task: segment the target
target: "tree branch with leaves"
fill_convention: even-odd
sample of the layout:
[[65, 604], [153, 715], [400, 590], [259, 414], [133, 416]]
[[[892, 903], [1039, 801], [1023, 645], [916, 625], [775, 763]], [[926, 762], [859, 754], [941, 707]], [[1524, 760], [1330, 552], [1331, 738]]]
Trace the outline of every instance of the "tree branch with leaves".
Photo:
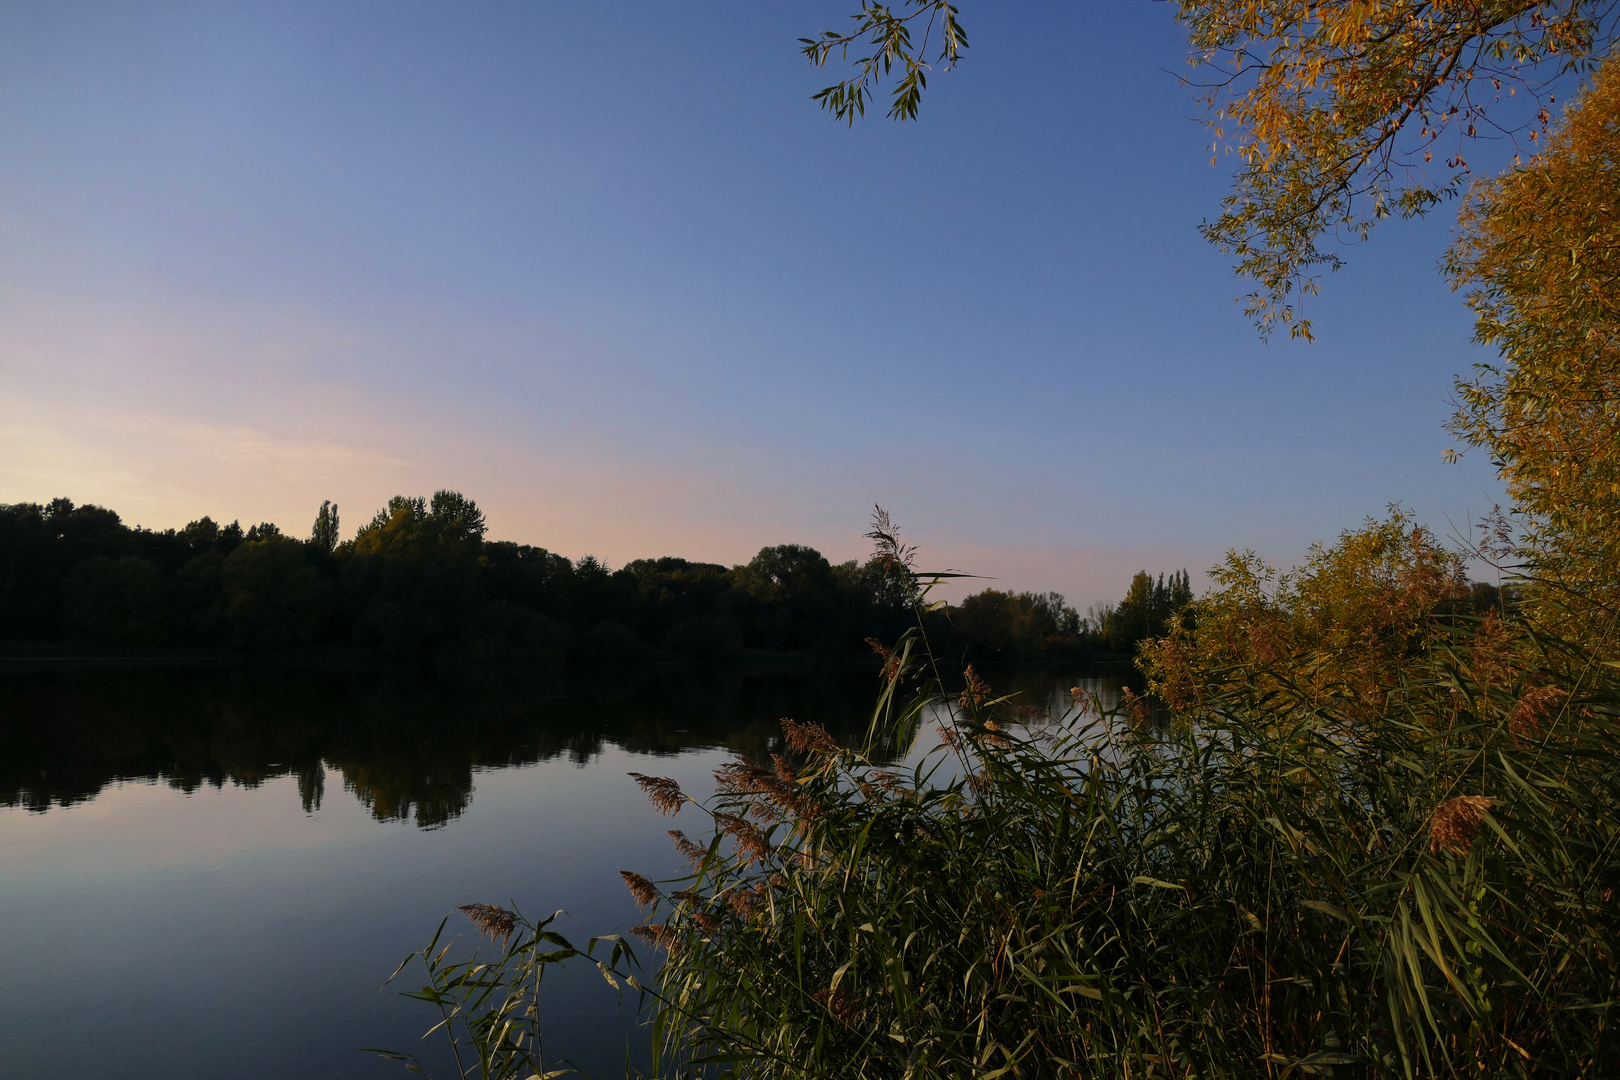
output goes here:
[[[1188, 31], [1194, 73], [1184, 80], [1203, 107], [1211, 135], [1212, 165], [1228, 152], [1239, 161], [1234, 184], [1218, 216], [1201, 226], [1205, 238], [1236, 259], [1235, 270], [1256, 285], [1242, 300], [1263, 337], [1283, 328], [1293, 337], [1312, 338], [1301, 304], [1317, 292], [1319, 274], [1344, 265], [1338, 244], [1363, 241], [1379, 219], [1420, 216], [1461, 193], [1472, 176], [1469, 158], [1479, 140], [1509, 140], [1517, 152], [1534, 152], [1547, 130], [1561, 77], [1588, 73], [1611, 49], [1619, 4], [1614, 0], [1179, 0], [1176, 16]], [[852, 75], [814, 95], [823, 108], [848, 124], [863, 116], [877, 84], [899, 70], [888, 115], [894, 120], [915, 120], [931, 66], [954, 68], [968, 42], [955, 5], [938, 0], [912, 0], [895, 7], [863, 2], [851, 30], [802, 39], [805, 56], [819, 68], [860, 50]]]

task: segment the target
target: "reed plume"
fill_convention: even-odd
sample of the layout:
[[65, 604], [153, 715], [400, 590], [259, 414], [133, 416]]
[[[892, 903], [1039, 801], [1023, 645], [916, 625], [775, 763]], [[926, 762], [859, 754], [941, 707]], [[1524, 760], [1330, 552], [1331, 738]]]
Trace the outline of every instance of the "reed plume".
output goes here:
[[901, 671], [901, 665], [900, 656], [879, 640], [873, 637], [868, 637], [864, 640], [876, 654], [885, 661], [880, 673], [880, 678], [892, 683], [899, 678]]
[[700, 864], [706, 856], [708, 852], [706, 848], [692, 841], [680, 830], [669, 830], [669, 834], [674, 841], [677, 850], [683, 858], [693, 865]]
[[1429, 852], [1434, 853], [1447, 852], [1461, 856], [1467, 855], [1476, 839], [1485, 814], [1494, 804], [1493, 800], [1484, 796], [1464, 795], [1449, 799], [1437, 807], [1431, 820], [1429, 831]]
[[979, 705], [989, 698], [992, 692], [990, 687], [979, 676], [972, 665], [968, 665], [964, 672], [966, 686], [958, 700], [961, 707], [966, 708]]
[[639, 906], [644, 908], [654, 903], [659, 897], [659, 893], [653, 882], [641, 875], [630, 871], [620, 871], [621, 875], [625, 881], [631, 894]]
[[763, 833], [741, 816], [718, 811], [714, 816], [716, 823], [726, 835], [732, 838], [740, 855], [750, 862], [760, 861], [766, 858], [772, 849], [770, 844]]
[[903, 543], [900, 538], [900, 529], [882, 507], [875, 505], [870, 529], [864, 536], [874, 542], [874, 558], [878, 560], [884, 576], [911, 576], [917, 550], [914, 546]]
[[782, 718], [780, 722], [787, 745], [797, 753], [834, 753], [838, 748], [837, 743], [824, 727], [813, 722], [800, 723], [788, 718]]
[[658, 923], [648, 923], [631, 928], [630, 933], [648, 943], [672, 953], [678, 950], [679, 936], [674, 929], [666, 924]]
[[827, 1008], [837, 1022], [846, 1028], [854, 1026], [859, 1020], [861, 1015], [857, 1000], [851, 993], [842, 987], [824, 989], [813, 995], [813, 999]]
[[513, 912], [499, 906], [484, 904], [466, 904], [457, 908], [477, 927], [481, 934], [486, 935], [493, 941], [502, 942], [509, 938], [517, 926], [518, 916]]
[[686, 799], [677, 782], [669, 778], [648, 776], [635, 772], [629, 774], [648, 796], [650, 800], [661, 815], [672, 816], [679, 812]]
[[1541, 687], [1529, 691], [1522, 696], [1509, 714], [1508, 725], [1510, 732], [1516, 739], [1527, 741], [1539, 739], [1568, 697], [1567, 692], [1553, 687]]

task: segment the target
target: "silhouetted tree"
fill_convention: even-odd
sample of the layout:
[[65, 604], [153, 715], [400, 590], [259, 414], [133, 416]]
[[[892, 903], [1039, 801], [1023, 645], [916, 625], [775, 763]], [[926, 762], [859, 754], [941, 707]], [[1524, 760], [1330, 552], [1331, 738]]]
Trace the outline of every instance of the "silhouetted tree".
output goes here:
[[223, 560], [220, 572], [222, 617], [233, 647], [272, 650], [311, 644], [319, 632], [332, 596], [331, 587], [304, 560], [303, 545], [284, 537], [244, 542]]
[[335, 551], [340, 539], [338, 506], [324, 499], [314, 523], [309, 544], [319, 553], [330, 555]]
[[67, 631], [73, 639], [101, 645], [152, 646], [167, 641], [170, 627], [165, 581], [156, 564], [130, 555], [116, 558], [98, 554], [76, 565], [63, 585]]
[[1144, 570], [1134, 576], [1125, 597], [1106, 618], [1102, 633], [1110, 648], [1119, 652], [1131, 651], [1142, 641], [1162, 637], [1169, 628], [1171, 618], [1193, 600], [1188, 573], [1184, 570], [1171, 574], [1168, 582], [1162, 573], [1156, 580]]

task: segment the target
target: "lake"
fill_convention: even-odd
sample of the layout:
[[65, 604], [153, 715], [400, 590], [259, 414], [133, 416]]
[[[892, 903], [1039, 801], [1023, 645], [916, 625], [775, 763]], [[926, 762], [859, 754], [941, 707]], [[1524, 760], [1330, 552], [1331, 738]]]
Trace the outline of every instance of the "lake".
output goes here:
[[[460, 903], [514, 904], [530, 917], [566, 908], [558, 928], [576, 940], [625, 930], [641, 921], [617, 871], [628, 868], [658, 879], [680, 870], [666, 830], [707, 833], [691, 809], [672, 820], [659, 817], [625, 773], [670, 775], [693, 795], [713, 792], [712, 771], [735, 752], [759, 757], [780, 746], [778, 717], [817, 721], [846, 741], [863, 732], [878, 684], [871, 668], [715, 672], [672, 667], [598, 672], [588, 678], [478, 667], [434, 674], [381, 669], [104, 665], [0, 661], [0, 913], [7, 974], [0, 986], [0, 1076], [47, 1079], [113, 1074], [125, 1078], [405, 1077], [404, 1066], [359, 1051], [371, 1045], [421, 1053], [434, 1076], [453, 1076], [436, 1043], [418, 1042], [436, 1015], [397, 994], [421, 981], [383, 981]], [[593, 968], [548, 977], [545, 1050], [605, 1077], [644, 1057], [644, 1036]], [[997, 693], [1017, 690], [1030, 704], [1067, 704], [1069, 687], [1081, 683], [1111, 699], [1119, 688], [1118, 669], [1032, 666], [988, 671]], [[478, 938], [458, 914], [445, 931], [471, 950]]]

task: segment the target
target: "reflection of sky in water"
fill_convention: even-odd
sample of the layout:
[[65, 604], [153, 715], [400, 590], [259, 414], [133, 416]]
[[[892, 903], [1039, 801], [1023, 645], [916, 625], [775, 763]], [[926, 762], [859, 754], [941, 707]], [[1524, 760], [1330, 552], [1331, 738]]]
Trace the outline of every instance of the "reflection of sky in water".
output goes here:
[[[462, 733], [495, 763], [470, 765], [471, 798], [436, 828], [377, 819], [377, 806], [351, 792], [356, 774], [399, 772], [402, 751], [371, 730], [364, 741], [337, 723], [343, 769], [323, 765], [320, 807], [306, 813], [297, 773], [277, 773], [277, 756], [232, 767], [271, 775], [255, 785], [200, 783], [188, 793], [160, 780], [105, 778], [96, 795], [42, 812], [0, 808], [0, 922], [6, 929], [7, 979], [0, 986], [0, 1057], [6, 1074], [44, 1080], [114, 1072], [127, 1077], [399, 1077], [403, 1067], [356, 1052], [363, 1045], [418, 1050], [417, 1037], [430, 1023], [427, 1008], [380, 989], [385, 977], [458, 903], [513, 902], [531, 915], [566, 907], [565, 933], [578, 937], [622, 931], [640, 920], [616, 872], [627, 868], [658, 877], [678, 868], [665, 830], [707, 831], [691, 809], [672, 820], [659, 818], [624, 773], [633, 770], [672, 776], [695, 794], [712, 790], [711, 771], [730, 754], [722, 745], [754, 745], [778, 714], [822, 715], [837, 704], [809, 680], [764, 691], [744, 689], [723, 711], [763, 714], [706, 724], [656, 690], [635, 701], [570, 712], [565, 726], [577, 732], [595, 717], [608, 736], [584, 754], [558, 754], [520, 765], [482, 730]], [[622, 1068], [629, 1022], [598, 975], [583, 969], [552, 984], [546, 1019], [548, 1050], [607, 1074]], [[1066, 697], [1075, 673], [1007, 675], [1006, 689], [1024, 683], [1030, 697]], [[864, 725], [873, 685], [864, 674], [850, 681], [844, 714]], [[623, 748], [631, 729], [666, 733], [662, 756]], [[8, 738], [10, 799], [23, 766], [52, 769]], [[466, 760], [465, 746], [449, 739], [412, 768]], [[221, 716], [242, 714], [231, 690], [212, 697]], [[100, 738], [122, 722], [115, 711], [98, 719]], [[13, 697], [0, 728], [23, 724]], [[470, 944], [473, 936], [458, 916], [449, 928]], [[521, 725], [504, 730], [519, 743], [533, 734]], [[313, 779], [306, 763], [301, 781], [306, 795]], [[911, 757], [936, 738], [927, 730]], [[403, 728], [400, 740], [416, 741], [417, 729]], [[623, 726], [627, 708], [643, 726]]]

